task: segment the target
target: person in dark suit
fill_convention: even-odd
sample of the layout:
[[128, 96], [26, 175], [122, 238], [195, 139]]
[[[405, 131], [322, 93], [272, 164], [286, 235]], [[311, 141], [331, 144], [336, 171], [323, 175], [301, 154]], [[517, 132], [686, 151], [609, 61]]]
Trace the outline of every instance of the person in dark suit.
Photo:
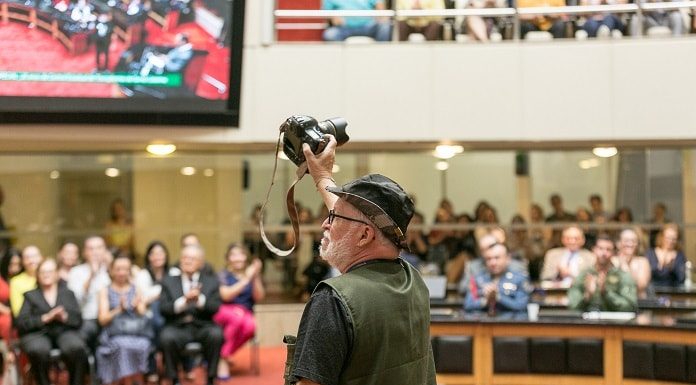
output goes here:
[[59, 285], [58, 271], [56, 262], [52, 259], [45, 259], [39, 265], [37, 271], [37, 288], [25, 293], [22, 307], [16, 320], [16, 325], [19, 332], [21, 349], [26, 353], [29, 358], [34, 376], [38, 385], [49, 385], [49, 353], [52, 348], [57, 348], [61, 350], [63, 361], [68, 369], [70, 380], [70, 385], [84, 385], [84, 378], [88, 371], [87, 347], [79, 332], [82, 321], [80, 307], [73, 293], [64, 285]]
[[165, 369], [165, 376], [171, 380], [174, 385], [179, 384], [177, 373], [178, 366], [182, 361], [180, 353], [188, 342], [198, 342], [202, 344], [204, 358], [208, 365], [208, 385], [212, 384], [216, 376], [221, 347], [223, 343], [223, 334], [221, 328], [214, 323], [213, 318], [221, 304], [218, 281], [215, 276], [202, 272], [204, 261], [204, 250], [198, 245], [192, 245], [182, 248], [180, 262], [181, 275], [166, 276], [162, 282], [162, 288], [160, 310], [162, 315], [165, 319], [165, 325], [160, 334], [160, 344], [163, 354]]
[[94, 36], [96, 48], [96, 63], [98, 72], [99, 71], [109, 70], [109, 50], [112, 38], [113, 28], [114, 30], [112, 16], [110, 13], [103, 13], [98, 16], [97, 23], [95, 27], [95, 34]]

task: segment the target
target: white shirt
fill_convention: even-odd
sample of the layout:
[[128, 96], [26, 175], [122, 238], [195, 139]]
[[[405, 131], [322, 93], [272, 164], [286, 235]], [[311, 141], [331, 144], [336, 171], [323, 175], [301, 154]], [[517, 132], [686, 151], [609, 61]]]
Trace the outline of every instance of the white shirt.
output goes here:
[[69, 289], [73, 291], [77, 300], [81, 307], [83, 320], [93, 320], [97, 319], [98, 313], [98, 295], [100, 290], [108, 286], [111, 282], [105, 265], [93, 276], [89, 287], [85, 293], [84, 286], [91, 274], [91, 266], [85, 263], [72, 268], [69, 273], [67, 285]]

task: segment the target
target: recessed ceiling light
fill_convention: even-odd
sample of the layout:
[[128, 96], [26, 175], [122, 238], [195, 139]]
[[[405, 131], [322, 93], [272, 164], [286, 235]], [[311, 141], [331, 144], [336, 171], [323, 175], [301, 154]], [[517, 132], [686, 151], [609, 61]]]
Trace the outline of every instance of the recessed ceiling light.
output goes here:
[[338, 164], [334, 164], [332, 168], [332, 173], [339, 173], [341, 169], [341, 168]]
[[109, 177], [117, 177], [120, 175], [120, 171], [118, 168], [114, 168], [110, 167], [112, 168], [107, 168], [105, 171], [105, 175]]
[[49, 178], [55, 180], [60, 178], [60, 172], [57, 170], [51, 170], [49, 174]]
[[186, 176], [190, 176], [194, 175], [197, 171], [195, 167], [187, 166], [186, 167], [182, 167], [180, 171], [181, 174]]
[[164, 143], [155, 144], [151, 144], [147, 145], [146, 150], [149, 153], [156, 156], [164, 156], [169, 155], [176, 151], [176, 147], [174, 144]]
[[594, 155], [599, 157], [606, 158], [612, 157], [616, 155], [618, 151], [616, 147], [594, 147], [592, 151]]
[[213, 169], [209, 168], [208, 168], [203, 171], [203, 175], [207, 177], [211, 177], [214, 176], [215, 173]]

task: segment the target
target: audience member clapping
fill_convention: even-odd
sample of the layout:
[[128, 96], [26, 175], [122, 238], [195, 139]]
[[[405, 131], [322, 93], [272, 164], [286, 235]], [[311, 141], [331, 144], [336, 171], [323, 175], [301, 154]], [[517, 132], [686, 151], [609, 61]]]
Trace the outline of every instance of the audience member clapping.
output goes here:
[[528, 255], [530, 280], [534, 282], [539, 280], [540, 275], [543, 264], [544, 255], [549, 246], [551, 238], [551, 230], [545, 227], [542, 227], [545, 219], [543, 210], [539, 204], [532, 204], [530, 207], [530, 226], [527, 237], [528, 243]]
[[584, 269], [577, 277], [568, 291], [569, 308], [586, 311], [635, 311], [637, 307], [637, 301], [636, 286], [630, 274], [613, 266], [611, 259], [614, 253], [614, 242], [606, 235], [599, 235], [592, 251], [596, 258], [594, 265]]
[[[487, 42], [490, 40], [496, 41], [502, 39], [502, 35], [498, 21], [494, 18], [478, 16], [466, 16], [465, 21], [466, 27], [469, 33], [470, 38], [476, 41]], [[479, 9], [486, 8], [499, 8], [508, 6], [508, 0], [461, 0], [457, 2], [459, 8], [463, 3], [466, 8], [475, 8]]]
[[647, 250], [646, 255], [651, 267], [652, 282], [654, 286], [663, 287], [677, 287], [684, 283], [686, 275], [686, 258], [680, 249], [679, 240], [679, 228], [674, 224], [666, 224], [662, 228], [656, 239], [656, 246]]
[[651, 279], [651, 269], [648, 260], [642, 254], [641, 240], [638, 233], [632, 229], [624, 229], [620, 234], [617, 244], [618, 250], [615, 260], [615, 264], [624, 271], [630, 274], [636, 284], [638, 298], [643, 299], [648, 298], [648, 290]]
[[63, 244], [57, 254], [57, 261], [59, 270], [58, 270], [60, 279], [67, 283], [69, 276], [69, 271], [79, 263], [79, 248], [74, 242], [68, 241]]
[[80, 308], [74, 294], [64, 285], [57, 284], [59, 280], [56, 261], [52, 259], [46, 259], [39, 264], [37, 278], [38, 287], [24, 294], [24, 302], [18, 315], [16, 324], [20, 337], [20, 346], [27, 355], [31, 364], [31, 371], [38, 385], [49, 385], [49, 351], [53, 348], [58, 348], [69, 373], [69, 385], [83, 385], [88, 366], [87, 357], [87, 348], [83, 339], [78, 331], [82, 320]]
[[[147, 248], [145, 255], [145, 268], [140, 270], [135, 277], [135, 284], [142, 296], [142, 300], [147, 307], [147, 315], [151, 322], [155, 337], [158, 338], [159, 333], [164, 324], [164, 319], [161, 315], [160, 310], [161, 282], [167, 274], [169, 270], [169, 253], [165, 245], [159, 241], [151, 241]], [[147, 376], [148, 382], [158, 382], [156, 363], [153, 356], [151, 355], [148, 367]]]
[[160, 334], [160, 345], [162, 349], [165, 367], [165, 376], [175, 385], [179, 384], [178, 367], [182, 360], [181, 353], [188, 342], [199, 342], [203, 347], [203, 356], [208, 365], [207, 372], [208, 385], [212, 385], [216, 376], [223, 338], [222, 330], [214, 323], [212, 318], [221, 305], [218, 279], [213, 275], [202, 272], [204, 261], [204, 253], [202, 247], [198, 245], [191, 245], [183, 248], [181, 252], [180, 267], [180, 275], [167, 275], [162, 282], [161, 306], [160, 311], [166, 322]]
[[511, 258], [505, 245], [495, 242], [481, 250], [485, 266], [484, 270], [477, 273], [470, 283], [470, 289], [467, 293], [464, 305], [465, 311], [484, 311], [491, 316], [499, 316], [525, 312], [529, 297], [529, 288], [527, 274], [510, 269]]
[[81, 307], [81, 311], [83, 320], [80, 332], [82, 337], [91, 349], [95, 348], [99, 332], [98, 315], [98, 299], [99, 293], [102, 289], [110, 284], [110, 278], [108, 272], [109, 256], [104, 239], [99, 236], [90, 236], [84, 241], [83, 252], [85, 262], [71, 269], [69, 275], [67, 284], [69, 289], [74, 293]]
[[546, 254], [544, 258], [544, 266], [540, 277], [542, 281], [551, 282], [557, 286], [566, 287], [570, 286], [574, 278], [578, 276], [582, 270], [593, 265], [595, 257], [592, 253], [583, 248], [585, 242], [585, 238], [581, 229], [574, 225], [565, 228], [562, 233], [562, 241], [563, 247], [550, 249]]
[[112, 260], [109, 267], [111, 283], [100, 291], [98, 320], [102, 330], [99, 336], [99, 345], [96, 351], [98, 374], [102, 384], [114, 384], [125, 379], [143, 381], [139, 377], [148, 370], [148, 360], [154, 335], [152, 329], [148, 324], [149, 320], [145, 317], [146, 305], [135, 285], [131, 283], [131, 261], [126, 255], [119, 255]]
[[223, 330], [224, 341], [220, 353], [221, 357], [218, 369], [218, 378], [223, 379], [229, 377], [229, 368], [228, 361], [231, 357], [240, 347], [254, 336], [256, 327], [253, 311], [254, 304], [264, 298], [265, 290], [261, 278], [262, 264], [259, 259], [253, 259], [245, 248], [238, 244], [231, 244], [228, 248], [226, 255], [227, 267], [219, 274], [220, 286], [220, 295], [223, 302], [213, 319]]
[[25, 247], [22, 251], [21, 255], [22, 267], [22, 272], [11, 278], [9, 283], [10, 293], [10, 302], [13, 315], [17, 317], [22, 307], [24, 299], [24, 293], [28, 292], [36, 287], [36, 274], [38, 266], [43, 259], [41, 252], [38, 247], [31, 245]]
[[22, 260], [20, 251], [13, 247], [8, 248], [0, 261], [0, 276], [9, 284], [10, 279], [15, 276], [22, 272]]

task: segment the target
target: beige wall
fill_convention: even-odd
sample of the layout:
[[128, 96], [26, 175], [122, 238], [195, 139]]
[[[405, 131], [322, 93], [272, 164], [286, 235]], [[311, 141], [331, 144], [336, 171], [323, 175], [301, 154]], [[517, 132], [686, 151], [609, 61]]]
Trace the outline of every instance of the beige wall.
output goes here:
[[[240, 222], [241, 218], [241, 173], [239, 157], [230, 155], [206, 155], [166, 158], [155, 158], [141, 157], [134, 159], [133, 184], [133, 209], [136, 237], [136, 249], [142, 252], [151, 240], [162, 240], [169, 248], [172, 261], [178, 260], [179, 240], [182, 234], [192, 232], [198, 234], [206, 252], [208, 261], [218, 268], [224, 265], [223, 254], [228, 243], [241, 240]], [[199, 170], [195, 175], [185, 176], [180, 173], [180, 167], [193, 166]], [[202, 171], [207, 168], [214, 170], [214, 176], [205, 176]]]
[[51, 165], [55, 165], [56, 159], [49, 156], [28, 157], [24, 156], [9, 156], [3, 158], [3, 164], [0, 168], [0, 185], [3, 189], [5, 197], [5, 203], [0, 207], [6, 226], [19, 231], [15, 241], [15, 246], [22, 247], [32, 244], [37, 245], [44, 255], [55, 255], [57, 243], [53, 232], [59, 223], [58, 210], [58, 186], [57, 181], [50, 179], [48, 175]]

